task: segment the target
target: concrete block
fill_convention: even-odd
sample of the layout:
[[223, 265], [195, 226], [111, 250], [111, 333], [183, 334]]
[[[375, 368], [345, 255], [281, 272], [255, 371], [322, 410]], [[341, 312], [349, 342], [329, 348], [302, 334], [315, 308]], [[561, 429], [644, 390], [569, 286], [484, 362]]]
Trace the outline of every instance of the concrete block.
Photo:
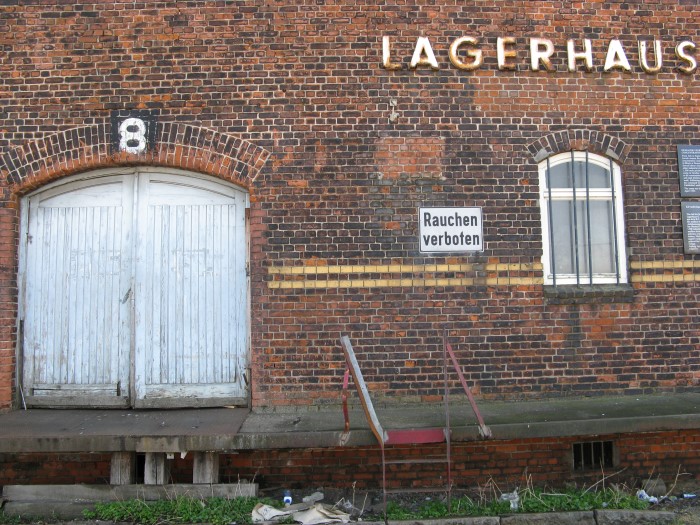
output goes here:
[[6, 501], [2, 510], [5, 516], [13, 516], [72, 519], [81, 518], [83, 510], [93, 508], [95, 502], [120, 501], [135, 499], [150, 501], [175, 498], [179, 496], [203, 499], [213, 497], [229, 498], [257, 496], [257, 484], [241, 484], [196, 485], [188, 484], [158, 485], [8, 485], [3, 488], [3, 497]]
[[655, 511], [614, 510], [597, 510], [595, 512], [598, 525], [669, 525], [677, 523], [677, 517], [673, 512]]
[[501, 517], [501, 525], [549, 525], [553, 524], [562, 525], [596, 525], [595, 514], [592, 511], [588, 512], [571, 512], [549, 513], [517, 514]]
[[20, 516], [23, 518], [35, 518], [38, 520], [49, 519], [57, 519], [74, 520], [83, 518], [83, 510], [93, 510], [94, 505], [87, 503], [59, 502], [54, 501], [52, 502], [8, 502], [3, 506], [2, 513], [5, 517], [12, 516]]
[[[500, 518], [496, 517], [466, 517], [464, 518], [430, 519], [422, 520], [409, 520], [403, 521], [389, 520], [388, 525], [500, 525]], [[364, 522], [364, 525], [384, 525], [384, 522]]]

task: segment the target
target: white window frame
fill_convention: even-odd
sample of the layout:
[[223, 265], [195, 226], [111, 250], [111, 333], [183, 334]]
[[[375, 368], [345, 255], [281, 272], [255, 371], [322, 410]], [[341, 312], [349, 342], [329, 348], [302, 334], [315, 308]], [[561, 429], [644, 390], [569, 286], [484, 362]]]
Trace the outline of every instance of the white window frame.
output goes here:
[[[624, 228], [623, 199], [620, 167], [609, 159], [589, 152], [576, 151], [559, 154], [546, 159], [539, 164], [540, 201], [541, 211], [543, 252], [542, 261], [545, 285], [579, 285], [620, 284], [627, 283], [627, 271]], [[616, 273], [593, 273], [591, 278], [590, 273], [568, 274], [558, 273], [554, 276], [551, 246], [550, 211], [549, 200], [574, 200], [574, 190], [570, 188], [548, 188], [547, 170], [561, 164], [575, 161], [594, 164], [612, 172], [612, 188], [576, 188], [575, 197], [577, 202], [585, 201], [604, 200], [613, 201], [615, 245], [613, 249], [616, 254]]]

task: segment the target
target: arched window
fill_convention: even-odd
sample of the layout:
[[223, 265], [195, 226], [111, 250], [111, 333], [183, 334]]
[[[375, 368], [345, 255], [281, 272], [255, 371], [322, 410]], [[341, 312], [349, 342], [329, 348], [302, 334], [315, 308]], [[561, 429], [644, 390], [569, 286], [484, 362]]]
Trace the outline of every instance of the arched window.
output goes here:
[[621, 175], [619, 167], [610, 160], [591, 153], [573, 151], [548, 158], [539, 165], [543, 239], [543, 266], [546, 285], [581, 285], [626, 283], [627, 279], [623, 221], [623, 203], [621, 187]]

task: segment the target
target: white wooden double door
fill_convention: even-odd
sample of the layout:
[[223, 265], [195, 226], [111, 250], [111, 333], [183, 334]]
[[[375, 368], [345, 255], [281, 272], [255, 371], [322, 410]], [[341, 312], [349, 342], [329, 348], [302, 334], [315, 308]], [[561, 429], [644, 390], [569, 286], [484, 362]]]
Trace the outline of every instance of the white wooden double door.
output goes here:
[[141, 168], [117, 171], [103, 171], [43, 190], [23, 200], [21, 270], [20, 276], [21, 386], [24, 402], [31, 406], [120, 407], [159, 407], [212, 406], [245, 403], [247, 398], [248, 334], [248, 305], [246, 220], [247, 194], [232, 186], [179, 171]]

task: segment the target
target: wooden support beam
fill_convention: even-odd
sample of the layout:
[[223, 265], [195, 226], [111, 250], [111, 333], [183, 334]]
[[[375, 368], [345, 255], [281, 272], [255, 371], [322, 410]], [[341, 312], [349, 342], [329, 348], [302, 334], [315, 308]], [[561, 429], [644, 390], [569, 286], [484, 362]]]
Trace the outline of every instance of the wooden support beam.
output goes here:
[[387, 440], [387, 436], [376, 414], [366, 385], [360, 368], [350, 341], [349, 336], [341, 336], [341, 345], [343, 349], [347, 364], [359, 395], [360, 401], [372, 431], [382, 447]]
[[215, 452], [195, 452], [193, 458], [193, 484], [219, 484], [219, 454]]
[[169, 479], [169, 472], [165, 453], [155, 453], [147, 452], [145, 455], [144, 484], [149, 485], [163, 485], [167, 483]]
[[110, 485], [128, 485], [136, 483], [136, 456], [135, 452], [115, 452], [111, 454], [110, 473]]

